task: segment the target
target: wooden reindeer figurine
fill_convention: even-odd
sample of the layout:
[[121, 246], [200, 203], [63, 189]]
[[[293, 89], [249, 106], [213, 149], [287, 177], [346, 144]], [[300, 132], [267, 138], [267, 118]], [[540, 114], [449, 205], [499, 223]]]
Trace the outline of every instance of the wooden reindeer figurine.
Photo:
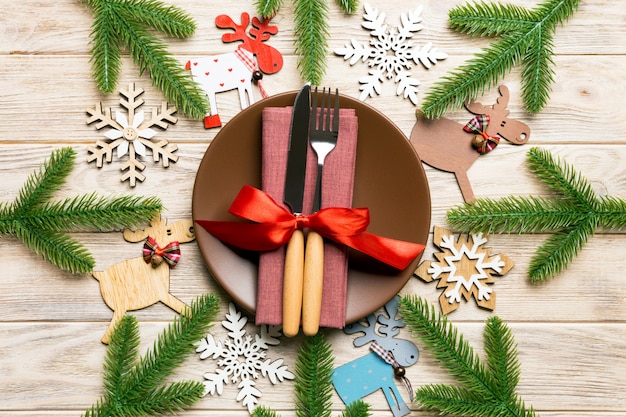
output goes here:
[[[444, 118], [429, 120], [418, 112], [416, 123], [410, 135], [410, 141], [416, 150], [421, 160], [432, 167], [448, 172], [454, 173], [463, 197], [466, 202], [474, 201], [475, 197], [467, 175], [469, 169], [481, 154], [472, 144], [472, 137], [476, 135], [457, 122]], [[503, 85], [499, 87], [500, 96], [494, 106], [486, 106], [473, 101], [465, 105], [468, 111], [476, 115], [487, 116], [488, 123], [485, 130], [482, 134], [486, 137], [492, 137], [497, 145], [498, 138], [503, 138], [516, 145], [526, 144], [530, 137], [530, 128], [523, 122], [507, 118], [510, 112], [506, 109], [509, 99], [509, 89]]]
[[111, 333], [117, 323], [126, 312], [141, 309], [152, 305], [160, 301], [178, 313], [183, 313], [187, 310], [188, 306], [169, 292], [170, 282], [170, 268], [174, 267], [180, 258], [179, 244], [193, 241], [195, 237], [192, 219], [183, 220], [167, 225], [167, 219], [156, 218], [150, 222], [150, 226], [142, 230], [134, 231], [127, 229], [122, 232], [126, 241], [137, 242], [147, 239], [143, 249], [143, 256], [127, 260], [113, 265], [102, 271], [93, 271], [93, 277], [99, 281], [101, 293], [105, 302], [113, 311], [113, 317], [102, 339], [102, 343], [109, 344]]
[[[414, 343], [408, 340], [395, 338], [406, 324], [401, 320], [396, 319], [398, 308], [399, 297], [396, 296], [384, 306], [389, 316], [371, 314], [366, 318], [368, 325], [357, 323], [346, 326], [343, 331], [348, 334], [365, 333], [354, 340], [354, 346], [359, 347], [372, 342], [374, 352], [340, 366], [334, 370], [332, 380], [336, 391], [345, 404], [349, 404], [381, 389], [394, 416], [399, 417], [410, 414], [410, 409], [403, 400], [393, 380], [394, 375], [403, 379], [409, 390], [409, 396], [413, 397], [410, 382], [406, 379], [404, 367], [410, 366], [416, 363], [419, 357], [419, 352]], [[376, 324], [381, 324], [377, 333]]]

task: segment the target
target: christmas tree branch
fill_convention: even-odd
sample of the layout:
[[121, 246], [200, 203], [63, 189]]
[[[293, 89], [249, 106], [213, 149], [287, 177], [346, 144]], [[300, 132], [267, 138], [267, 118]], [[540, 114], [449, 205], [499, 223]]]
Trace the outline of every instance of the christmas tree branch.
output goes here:
[[14, 236], [21, 240], [27, 247], [62, 269], [75, 273], [91, 272], [96, 262], [86, 248], [65, 233], [93, 229], [104, 231], [137, 226], [153, 218], [161, 211], [162, 205], [159, 199], [152, 197], [136, 197], [132, 196], [112, 197], [101, 197], [94, 193], [73, 197], [57, 202], [49, 202], [55, 192], [59, 190], [72, 170], [76, 155], [75, 151], [70, 148], [61, 148], [53, 153], [38, 171], [29, 176], [14, 202], [0, 204], [0, 235]]
[[599, 228], [606, 230], [626, 230], [626, 200], [610, 196], [597, 196], [593, 191], [588, 181], [572, 168], [545, 150], [531, 148], [528, 153], [528, 159], [531, 172], [561, 197], [550, 199], [534, 196], [510, 196], [496, 200], [484, 198], [453, 208], [447, 212], [448, 223], [460, 230], [475, 233], [553, 233], [536, 251], [530, 263], [528, 274], [532, 281], [543, 281], [563, 271], [579, 252], [593, 233]]
[[515, 390], [519, 381], [520, 368], [517, 356], [517, 349], [511, 330], [497, 317], [492, 317], [487, 320], [483, 334], [484, 346], [487, 359], [485, 365], [464, 338], [446, 317], [439, 314], [426, 300], [414, 295], [401, 297], [400, 308], [403, 317], [410, 329], [433, 353], [435, 357], [449, 373], [459, 381], [460, 386], [438, 384], [421, 386], [416, 392], [415, 399], [427, 410], [441, 415], [464, 416], [537, 417], [531, 406], [528, 410]]
[[522, 64], [522, 94], [525, 106], [528, 111], [536, 113], [542, 110], [549, 98], [554, 75], [552, 55], [553, 51], [552, 38], [557, 26], [571, 17], [578, 8], [578, 0], [546, 0], [534, 9], [528, 10], [518, 6], [500, 5], [492, 5], [482, 2], [459, 6], [449, 11], [450, 26], [459, 32], [476, 36], [495, 36], [500, 38], [474, 57], [445, 76], [430, 89], [424, 98], [422, 112], [429, 118], [441, 117], [448, 110], [461, 108], [467, 99], [475, 99], [500, 82], [502, 78], [516, 66]]
[[[295, 5], [295, 50], [299, 57], [298, 62], [298, 68], [302, 79], [315, 85], [320, 85], [327, 69], [326, 59], [328, 46], [327, 40], [330, 35], [329, 19], [328, 15], [329, 11], [327, 0], [293, 0]], [[259, 16], [266, 18], [272, 18], [279, 12], [284, 0], [256, 0], [255, 4]], [[358, 7], [358, 0], [335, 0], [343, 12], [350, 14], [354, 13]]]
[[91, 49], [93, 74], [99, 89], [104, 92], [113, 92], [118, 82], [121, 69], [122, 45], [128, 49], [131, 57], [140, 70], [140, 75], [147, 71], [152, 79], [152, 83], [160, 89], [168, 100], [174, 103], [178, 110], [193, 118], [202, 118], [207, 114], [209, 106], [206, 95], [179, 63], [167, 50], [165, 44], [153, 34], [151, 30], [159, 31], [169, 36], [183, 38], [191, 36], [195, 30], [195, 22], [180, 8], [166, 5], [158, 0], [83, 0], [94, 11], [94, 21], [91, 34]]
[[[331, 417], [331, 400], [333, 388], [332, 381], [333, 362], [332, 348], [323, 333], [319, 333], [314, 336], [306, 338], [301, 345], [295, 367], [295, 393], [296, 401], [295, 408], [297, 417]], [[357, 400], [348, 405], [341, 415], [343, 417], [366, 417], [371, 415], [369, 405], [361, 400]], [[281, 417], [276, 412], [267, 407], [259, 406], [252, 413], [252, 417]]]
[[191, 406], [203, 397], [204, 385], [198, 381], [183, 381], [166, 384], [166, 380], [172, 376], [173, 372], [186, 359], [186, 355], [195, 351], [195, 343], [205, 335], [219, 310], [219, 300], [215, 295], [205, 294], [192, 302], [188, 314], [182, 315], [167, 327], [144, 357], [138, 360], [139, 331], [137, 321], [133, 316], [127, 315], [122, 318], [114, 330], [105, 358], [104, 377], [105, 395], [84, 414], [85, 417], [146, 416], [170, 414], [182, 411]]

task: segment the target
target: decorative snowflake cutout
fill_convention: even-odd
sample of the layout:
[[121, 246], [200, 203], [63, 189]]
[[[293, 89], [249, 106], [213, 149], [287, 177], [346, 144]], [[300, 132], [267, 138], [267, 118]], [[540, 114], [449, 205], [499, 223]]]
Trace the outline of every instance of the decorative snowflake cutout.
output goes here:
[[121, 96], [120, 105], [127, 110], [127, 114], [116, 110], [113, 119], [111, 108], [103, 109], [101, 101], [93, 108], [87, 108], [88, 118], [87, 125], [97, 122], [94, 127], [99, 130], [105, 127], [111, 128], [103, 133], [107, 140], [98, 140], [95, 146], [88, 146], [88, 163], [95, 161], [98, 168], [103, 167], [103, 161], [110, 163], [113, 157], [113, 151], [116, 150], [116, 158], [128, 157], [121, 165], [120, 170], [125, 173], [121, 176], [121, 181], [128, 181], [131, 187], [135, 186], [137, 180], [144, 181], [145, 177], [142, 173], [146, 166], [138, 158], [146, 158], [148, 148], [155, 163], [161, 160], [164, 167], [168, 167], [170, 162], [176, 162], [179, 156], [174, 154], [179, 148], [165, 140], [153, 142], [152, 138], [158, 133], [151, 127], [158, 127], [164, 130], [171, 124], [175, 124], [178, 119], [172, 115], [177, 111], [175, 107], [170, 107], [163, 101], [160, 108], [152, 108], [150, 118], [146, 120], [144, 111], [138, 108], [144, 104], [144, 100], [140, 96], [144, 93], [143, 89], [135, 87], [134, 83], [130, 83], [127, 90], [120, 90]]
[[385, 14], [371, 7], [368, 3], [364, 3], [363, 27], [371, 31], [370, 35], [374, 38], [367, 44], [361, 44], [353, 39], [342, 48], [335, 50], [336, 55], [341, 55], [353, 65], [360, 61], [366, 62], [371, 69], [369, 75], [359, 79], [361, 94], [359, 98], [361, 101], [380, 93], [384, 79], [393, 79], [398, 84], [396, 93], [410, 99], [413, 104], [417, 106], [417, 94], [419, 81], [411, 76], [409, 71], [412, 67], [412, 63], [421, 63], [424, 68], [428, 69], [439, 60], [447, 59], [447, 54], [432, 47], [432, 42], [426, 43], [423, 47], [415, 46], [409, 40], [414, 34], [422, 29], [421, 20], [422, 6], [418, 6], [414, 11], [401, 15], [401, 25], [397, 28], [388, 28], [385, 22]]
[[281, 358], [276, 360], [265, 359], [267, 351], [271, 345], [277, 345], [281, 342], [277, 339], [282, 335], [280, 326], [261, 325], [261, 334], [254, 335], [254, 339], [243, 330], [247, 322], [247, 317], [243, 316], [231, 302], [229, 306], [229, 312], [226, 316], [226, 320], [221, 323], [228, 331], [229, 338], [222, 342], [216, 341], [210, 333], [199, 344], [196, 350], [200, 355], [200, 359], [212, 358], [217, 360], [218, 369], [213, 373], [208, 373], [204, 375], [205, 394], [216, 394], [221, 395], [224, 387], [229, 381], [238, 385], [239, 391], [236, 400], [241, 401], [243, 406], [247, 407], [251, 414], [262, 394], [255, 386], [255, 380], [261, 376], [269, 378], [272, 384], [289, 379], [294, 379], [294, 375], [288, 371]]
[[514, 262], [504, 255], [496, 255], [490, 256], [491, 249], [482, 247], [488, 241], [481, 234], [471, 235], [463, 234], [456, 241], [452, 232], [443, 228], [434, 226], [434, 244], [443, 251], [434, 254], [438, 262], [426, 261], [419, 265], [414, 274], [426, 282], [440, 280], [436, 288], [445, 288], [439, 299], [442, 312], [446, 314], [455, 310], [459, 307], [462, 297], [469, 301], [470, 296], [474, 298], [478, 306], [490, 310], [495, 309], [496, 294], [490, 286], [494, 281], [493, 274], [503, 276], [513, 267]]

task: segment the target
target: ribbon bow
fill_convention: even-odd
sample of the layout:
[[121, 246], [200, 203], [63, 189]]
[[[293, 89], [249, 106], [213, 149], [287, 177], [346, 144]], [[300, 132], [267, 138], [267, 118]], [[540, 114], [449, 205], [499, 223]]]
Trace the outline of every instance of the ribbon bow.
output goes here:
[[490, 121], [490, 116], [485, 114], [481, 115], [478, 115], [472, 118], [463, 128], [463, 130], [469, 133], [476, 133], [476, 135], [472, 141], [472, 145], [476, 148], [478, 153], [483, 154], [487, 153], [494, 149], [499, 144], [500, 138], [496, 136], [489, 135], [486, 130]]
[[143, 258], [146, 263], [151, 263], [155, 267], [159, 265], [163, 260], [173, 269], [180, 259], [181, 255], [179, 242], [175, 241], [170, 243], [163, 248], [159, 247], [155, 239], [149, 236], [143, 247]]
[[380, 357], [383, 361], [392, 366], [394, 370], [394, 375], [400, 379], [402, 379], [408, 391], [411, 401], [413, 401], [413, 395], [414, 397], [412, 386], [410, 380], [406, 377], [405, 370], [396, 360], [392, 352], [387, 350], [381, 345], [377, 341], [373, 341], [371, 345], [370, 344], [370, 349]]
[[256, 223], [224, 221], [197, 220], [198, 224], [221, 241], [246, 250], [263, 251], [276, 249], [286, 244], [295, 230], [307, 228], [314, 230], [322, 236], [355, 249], [399, 269], [405, 269], [414, 258], [424, 250], [424, 245], [386, 238], [366, 232], [369, 221], [369, 210], [365, 208], [347, 208], [331, 207], [322, 209], [313, 214], [296, 216], [278, 204], [266, 193], [253, 187], [244, 185], [230, 207], [229, 212], [238, 217]]

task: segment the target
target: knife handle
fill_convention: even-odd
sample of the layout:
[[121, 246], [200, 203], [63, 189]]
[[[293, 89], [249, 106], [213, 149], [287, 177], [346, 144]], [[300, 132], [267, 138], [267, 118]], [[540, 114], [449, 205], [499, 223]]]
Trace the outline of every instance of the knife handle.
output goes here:
[[324, 244], [322, 236], [314, 231], [310, 231], [307, 236], [305, 255], [304, 272], [304, 290], [302, 315], [303, 323], [302, 322], [303, 333], [308, 336], [313, 336], [318, 332], [321, 312], [323, 282], [324, 268]]
[[286, 250], [283, 287], [283, 334], [288, 337], [293, 337], [298, 334], [300, 325], [300, 317], [302, 305], [303, 284], [304, 262], [304, 236], [302, 230], [296, 230], [291, 237]]

